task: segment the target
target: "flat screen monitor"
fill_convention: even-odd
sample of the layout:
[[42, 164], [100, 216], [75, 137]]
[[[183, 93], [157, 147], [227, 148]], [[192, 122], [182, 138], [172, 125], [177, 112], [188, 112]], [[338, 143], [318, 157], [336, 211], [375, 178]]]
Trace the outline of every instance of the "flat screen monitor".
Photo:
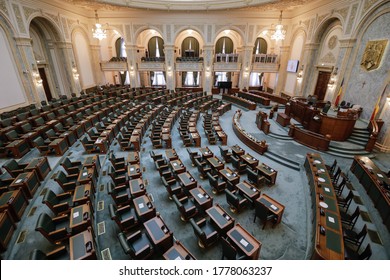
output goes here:
[[298, 69], [299, 61], [300, 60], [289, 60], [288, 63], [287, 68], [287, 72], [289, 72], [296, 73]]

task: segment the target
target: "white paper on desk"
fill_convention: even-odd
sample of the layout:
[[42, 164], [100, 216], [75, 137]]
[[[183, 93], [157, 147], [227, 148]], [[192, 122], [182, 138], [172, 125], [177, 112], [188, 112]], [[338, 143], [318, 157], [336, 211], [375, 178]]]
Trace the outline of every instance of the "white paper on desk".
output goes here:
[[134, 171], [134, 168], [130, 168], [130, 171]]
[[196, 195], [200, 198], [203, 198], [204, 196], [203, 195], [199, 193], [199, 194]]
[[138, 205], [140, 209], [144, 208], [144, 203], [141, 203]]
[[226, 176], [229, 177], [232, 175], [228, 173], [227, 174], [226, 172]]
[[73, 213], [73, 218], [77, 218], [78, 217], [80, 213], [78, 211]]
[[335, 219], [334, 218], [329, 216], [328, 219], [331, 223], [335, 223]]
[[244, 247], [247, 247], [248, 243], [249, 244], [245, 239], [241, 239], [240, 242]]
[[183, 259], [179, 256], [178, 256], [173, 260], [181, 260]]
[[326, 187], [323, 189], [327, 192], [330, 192], [330, 189]]
[[82, 176], [83, 174], [83, 176], [87, 176], [88, 173], [87, 172], [83, 172]]
[[14, 182], [17, 184], [23, 181], [23, 179], [19, 179]]
[[277, 207], [275, 205], [271, 204], [270, 206], [273, 210], [277, 210]]
[[377, 176], [381, 178], [383, 178], [383, 175], [378, 173]]
[[174, 161], [173, 166], [177, 166], [177, 163], [175, 162]]

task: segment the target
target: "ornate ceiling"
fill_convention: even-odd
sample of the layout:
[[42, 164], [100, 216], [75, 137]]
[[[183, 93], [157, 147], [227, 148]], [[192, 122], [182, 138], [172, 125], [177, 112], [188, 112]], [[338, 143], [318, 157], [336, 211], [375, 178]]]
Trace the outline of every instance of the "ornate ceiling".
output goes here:
[[201, 11], [216, 10], [239, 9], [257, 8], [263, 10], [288, 10], [313, 2], [313, 0], [63, 0], [63, 1], [86, 8], [93, 9], [99, 9], [103, 8], [110, 9], [120, 9], [121, 7], [125, 7], [139, 9], [141, 9], [175, 11]]

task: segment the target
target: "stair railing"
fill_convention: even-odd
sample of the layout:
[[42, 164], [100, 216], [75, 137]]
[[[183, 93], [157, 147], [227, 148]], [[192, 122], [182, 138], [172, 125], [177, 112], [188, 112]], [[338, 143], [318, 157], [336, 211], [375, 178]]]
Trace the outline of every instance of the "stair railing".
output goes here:
[[368, 129], [370, 133], [370, 136], [365, 148], [366, 151], [371, 152], [373, 149], [377, 140], [379, 133], [384, 123], [384, 121], [380, 119], [376, 119], [378, 120], [371, 120], [368, 126]]

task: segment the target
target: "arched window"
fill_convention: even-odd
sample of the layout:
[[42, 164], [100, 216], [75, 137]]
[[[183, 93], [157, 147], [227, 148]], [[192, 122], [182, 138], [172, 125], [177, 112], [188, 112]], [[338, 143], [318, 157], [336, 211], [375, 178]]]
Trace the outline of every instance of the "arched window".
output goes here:
[[181, 46], [182, 53], [182, 57], [199, 57], [199, 43], [197, 39], [193, 37], [188, 37], [184, 39]]
[[253, 54], [266, 54], [267, 52], [267, 41], [266, 43], [265, 39], [259, 37], [259, 38], [256, 39], [253, 51]]
[[151, 38], [148, 43], [148, 57], [154, 57], [161, 58], [165, 57], [164, 52], [164, 42], [162, 38], [157, 36], [155, 36]]
[[234, 48], [233, 43], [233, 41], [228, 37], [224, 36], [219, 39], [218, 40], [215, 46], [215, 53], [229, 54], [233, 53]]

